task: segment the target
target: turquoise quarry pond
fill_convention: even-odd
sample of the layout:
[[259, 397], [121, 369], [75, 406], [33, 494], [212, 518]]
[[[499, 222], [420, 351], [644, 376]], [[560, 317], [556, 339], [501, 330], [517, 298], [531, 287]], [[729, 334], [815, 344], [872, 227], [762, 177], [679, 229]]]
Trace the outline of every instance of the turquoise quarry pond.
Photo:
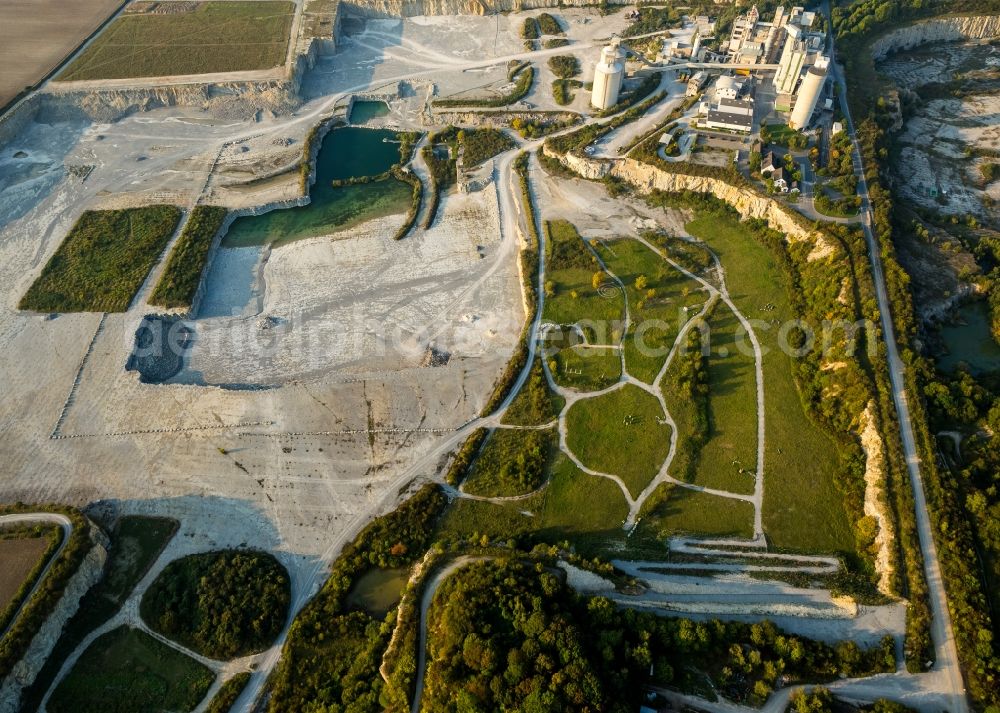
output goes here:
[[366, 124], [371, 119], [389, 115], [389, 106], [383, 101], [355, 101], [351, 108], [349, 119], [350, 123], [356, 125]]
[[333, 129], [324, 139], [317, 158], [316, 181], [310, 190], [311, 202], [305, 206], [271, 211], [263, 215], [241, 217], [233, 223], [223, 240], [223, 247], [248, 247], [269, 244], [276, 246], [301, 239], [326, 235], [371, 219], [408, 211], [411, 199], [411, 189], [408, 184], [392, 179], [357, 185], [334, 188], [331, 184], [333, 180], [376, 175], [384, 172], [399, 160], [399, 146], [396, 132], [355, 127]]
[[950, 353], [938, 358], [939, 367], [947, 371], [953, 371], [961, 361], [968, 364], [971, 372], [978, 374], [1000, 370], [1000, 347], [993, 338], [990, 327], [990, 317], [988, 307], [983, 300], [964, 305], [959, 311], [963, 324], [948, 325], [941, 328], [941, 336]]

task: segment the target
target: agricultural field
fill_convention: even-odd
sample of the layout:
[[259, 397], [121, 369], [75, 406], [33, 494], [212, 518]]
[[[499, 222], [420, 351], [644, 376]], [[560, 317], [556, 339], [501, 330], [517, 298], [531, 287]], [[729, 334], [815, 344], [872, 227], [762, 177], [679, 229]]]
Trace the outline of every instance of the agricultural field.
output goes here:
[[201, 664], [139, 630], [121, 627], [99, 637], [84, 653], [74, 667], [56, 688], [46, 708], [54, 713], [126, 713], [139, 710], [167, 710], [187, 712], [193, 710], [203, 698], [214, 680], [213, 672]]
[[163, 273], [150, 299], [150, 303], [169, 308], [190, 307], [199, 286], [213, 240], [220, 229], [228, 213], [224, 207], [199, 205], [194, 208], [170, 256]]
[[155, 12], [155, 6], [171, 7], [171, 3], [150, 3], [150, 10], [127, 13], [118, 18], [78, 57], [57, 76], [60, 81], [98, 80], [204, 74], [270, 69], [284, 64], [295, 11], [293, 3], [276, 0], [243, 1], [242, 0], [177, 4], [175, 12]]
[[[0, 571], [5, 572], [0, 582], [0, 612], [11, 611], [19, 604], [24, 589], [30, 589], [33, 581], [44, 567], [47, 559], [46, 554], [60, 539], [60, 530], [55, 527], [46, 526], [38, 528], [20, 528], [0, 529]], [[0, 628], [6, 626], [7, 618], [0, 615]]]
[[159, 205], [133, 209], [85, 212], [21, 300], [19, 309], [43, 312], [125, 311], [169, 241], [181, 217], [180, 210], [172, 206]]
[[0, 6], [0, 107], [4, 107], [27, 87], [42, 79], [66, 58], [122, 4], [121, 0], [78, 0], [68, 3], [57, 0], [5, 0]]

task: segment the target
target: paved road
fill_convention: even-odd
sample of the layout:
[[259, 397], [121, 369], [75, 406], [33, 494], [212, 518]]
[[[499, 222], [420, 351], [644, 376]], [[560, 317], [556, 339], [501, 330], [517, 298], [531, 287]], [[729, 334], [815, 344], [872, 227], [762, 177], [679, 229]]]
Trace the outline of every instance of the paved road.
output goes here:
[[[842, 110], [852, 142], [852, 156], [858, 181], [858, 193], [862, 201], [861, 213], [862, 225], [867, 243], [880, 313], [894, 403], [898, 414], [901, 438], [916, 506], [916, 519], [919, 539], [923, 557], [933, 619], [931, 632], [936, 652], [934, 670], [944, 674], [948, 690], [944, 692], [948, 700], [947, 709], [952, 713], [968, 713], [969, 705], [965, 693], [949, 609], [921, 475], [919, 454], [916, 444], [906, 395], [904, 365], [899, 355], [889, 299], [885, 282], [879, 247], [873, 231], [874, 217], [864, 173], [862, 157], [847, 99], [847, 89], [844, 73], [835, 60], [832, 32], [828, 38], [835, 81], [838, 83]], [[824, 1], [824, 12], [830, 17], [829, 0]]]
[[68, 542], [73, 528], [71, 520], [66, 516], [56, 513], [23, 513], [0, 516], [0, 526], [47, 523], [59, 525], [63, 532], [61, 543], [51, 557], [29, 593], [22, 601], [6, 627], [0, 635], [0, 640], [4, 637], [17, 620], [26, 604], [30, 601], [45, 580], [52, 566], [58, 559]]

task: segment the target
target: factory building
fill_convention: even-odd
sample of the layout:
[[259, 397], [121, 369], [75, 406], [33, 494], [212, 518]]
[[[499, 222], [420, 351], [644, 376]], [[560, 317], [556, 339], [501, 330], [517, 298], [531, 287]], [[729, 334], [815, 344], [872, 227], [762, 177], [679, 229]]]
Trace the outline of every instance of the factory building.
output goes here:
[[801, 36], [801, 30], [795, 26], [790, 26], [786, 32], [786, 39], [779, 62], [779, 66], [774, 77], [774, 88], [777, 93], [790, 95], [794, 93], [797, 84], [808, 54], [808, 46]]
[[720, 129], [745, 133], [749, 133], [752, 128], [754, 108], [754, 101], [748, 100], [722, 99], [709, 109], [706, 117], [702, 122], [702, 126], [709, 129]]
[[594, 108], [601, 110], [607, 109], [617, 104], [625, 72], [625, 54], [616, 40], [613, 43], [604, 47], [599, 60], [596, 66], [592, 90], [591, 103]]

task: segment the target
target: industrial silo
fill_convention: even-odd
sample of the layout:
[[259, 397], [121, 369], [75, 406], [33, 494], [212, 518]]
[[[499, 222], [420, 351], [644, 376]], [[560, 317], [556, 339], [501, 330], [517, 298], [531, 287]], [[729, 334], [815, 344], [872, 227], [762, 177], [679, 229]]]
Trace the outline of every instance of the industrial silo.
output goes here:
[[808, 126], [823, 89], [827, 74], [825, 62], [816, 62], [806, 73], [802, 80], [799, 91], [789, 122], [790, 127], [797, 130], [801, 130]]
[[610, 108], [617, 103], [625, 72], [625, 54], [616, 42], [603, 48], [600, 59], [595, 68], [591, 101], [592, 106], [600, 110]]

